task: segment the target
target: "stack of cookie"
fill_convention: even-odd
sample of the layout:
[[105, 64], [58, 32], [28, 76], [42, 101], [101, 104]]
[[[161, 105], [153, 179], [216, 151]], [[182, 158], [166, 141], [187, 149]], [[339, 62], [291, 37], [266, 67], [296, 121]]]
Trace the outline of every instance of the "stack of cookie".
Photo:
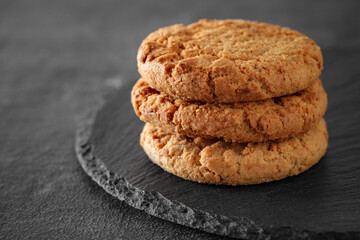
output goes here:
[[328, 139], [326, 125], [322, 117], [327, 109], [327, 96], [319, 79], [323, 64], [320, 48], [311, 39], [300, 33], [291, 29], [263, 23], [239, 20], [203, 20], [187, 26], [177, 25], [162, 28], [149, 35], [142, 43], [139, 49], [137, 58], [139, 71], [142, 77], [134, 86], [132, 92], [132, 103], [135, 111], [141, 120], [147, 122], [141, 135], [140, 143], [151, 160], [167, 171], [182, 178], [203, 183], [234, 185], [255, 184], [277, 180], [303, 172], [318, 162], [326, 151]]

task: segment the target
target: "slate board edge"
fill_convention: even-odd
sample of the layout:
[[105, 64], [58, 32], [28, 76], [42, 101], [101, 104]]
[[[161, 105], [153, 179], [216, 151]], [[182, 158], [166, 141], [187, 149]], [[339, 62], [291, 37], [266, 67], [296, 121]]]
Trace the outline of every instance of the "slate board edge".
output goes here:
[[[215, 214], [191, 208], [179, 202], [168, 199], [158, 192], [152, 192], [143, 190], [132, 185], [124, 178], [108, 170], [102, 160], [93, 154], [93, 147], [90, 140], [92, 132], [93, 123], [96, 121], [97, 113], [105, 104], [108, 98], [104, 95], [100, 99], [98, 105], [89, 111], [81, 118], [78, 130], [75, 137], [75, 151], [79, 162], [85, 172], [89, 176], [100, 186], [107, 192], [130, 206], [143, 211], [153, 216], [175, 223], [207, 232], [219, 235], [242, 239], [344, 239], [354, 239], [360, 237], [360, 232], [316, 232], [300, 229], [290, 226], [264, 228], [258, 225], [250, 219], [244, 217], [240, 218], [232, 218], [222, 215]], [[110, 94], [105, 95], [112, 95], [115, 91]]]

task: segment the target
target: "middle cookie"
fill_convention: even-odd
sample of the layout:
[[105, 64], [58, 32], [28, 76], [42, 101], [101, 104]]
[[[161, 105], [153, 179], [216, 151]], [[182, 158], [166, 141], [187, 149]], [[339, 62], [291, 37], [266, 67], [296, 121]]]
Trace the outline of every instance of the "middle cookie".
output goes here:
[[175, 133], [192, 137], [219, 138], [229, 142], [259, 142], [294, 136], [308, 131], [325, 113], [327, 106], [327, 96], [320, 80], [316, 80], [309, 88], [291, 95], [259, 101], [249, 102], [243, 102], [227, 104], [221, 103], [207, 103], [181, 100], [172, 98], [166, 94], [151, 88], [143, 79], [139, 79], [133, 88], [131, 95], [132, 104], [136, 113], [142, 121], [153, 123], [157, 125], [161, 125], [162, 129], [170, 133]]

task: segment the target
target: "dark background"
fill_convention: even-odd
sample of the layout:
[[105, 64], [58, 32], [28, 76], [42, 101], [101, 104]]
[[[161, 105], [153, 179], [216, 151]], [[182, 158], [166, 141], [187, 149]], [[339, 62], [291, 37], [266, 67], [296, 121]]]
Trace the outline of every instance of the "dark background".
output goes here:
[[[360, 70], [358, 64], [360, 57], [360, 1], [141, 1], [14, 1], [0, 0], [0, 239], [74, 238], [87, 239], [109, 238], [130, 239], [218, 238], [209, 234], [161, 220], [134, 209], [112, 197], [95, 184], [81, 169], [74, 153], [74, 136], [81, 114], [96, 104], [100, 95], [114, 88], [120, 88], [128, 82], [135, 82], [138, 77], [136, 62], [137, 49], [143, 39], [151, 32], [162, 26], [178, 23], [188, 24], [202, 18], [239, 18], [262, 21], [289, 27], [301, 31], [316, 41], [323, 51], [325, 66], [322, 77], [326, 89], [327, 85], [326, 78], [338, 79], [340, 88], [342, 79], [351, 79], [355, 82], [360, 81]], [[340, 90], [336, 96], [329, 96], [329, 104], [337, 104], [337, 98], [343, 97]], [[352, 106], [338, 106], [338, 108], [352, 109], [360, 102], [354, 101]], [[349, 117], [360, 119], [359, 114], [349, 113]], [[343, 127], [334, 117], [333, 121], [336, 127]], [[352, 139], [344, 139], [343, 145], [351, 144]], [[357, 87], [352, 89], [354, 96], [360, 93]], [[350, 94], [346, 94], [347, 99], [356, 99]], [[342, 60], [336, 61], [338, 54]]]

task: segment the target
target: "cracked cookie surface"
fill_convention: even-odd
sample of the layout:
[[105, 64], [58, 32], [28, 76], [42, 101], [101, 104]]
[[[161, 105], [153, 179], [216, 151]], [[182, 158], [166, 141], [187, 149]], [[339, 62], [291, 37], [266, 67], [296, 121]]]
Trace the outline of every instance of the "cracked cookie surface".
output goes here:
[[311, 86], [304, 90], [295, 94], [282, 97], [253, 102], [242, 102], [229, 104], [192, 102], [173, 98], [152, 88], [146, 83], [144, 79], [140, 79], [134, 86], [131, 94], [133, 107], [137, 115], [141, 120], [161, 126], [162, 129], [170, 133], [176, 133], [190, 137], [219, 138], [229, 142], [249, 142], [253, 141], [258, 142], [294, 136], [308, 131], [325, 113], [327, 106], [327, 95], [319, 79], [313, 82]]
[[174, 97], [186, 100], [193, 100], [207, 102], [232, 102], [261, 100], [291, 94], [303, 90], [319, 77], [323, 66], [323, 59], [320, 49], [315, 42], [303, 34], [293, 30], [270, 24], [240, 20], [201, 20], [198, 22], [187, 26], [181, 25], [174, 25], [159, 29], [148, 36], [139, 47], [137, 58], [139, 71], [151, 87]]
[[143, 148], [151, 160], [165, 170], [173, 174], [185, 179], [202, 183], [233, 185], [243, 185], [256, 184], [278, 180], [304, 172], [319, 161], [326, 151], [328, 142], [328, 138], [325, 120], [321, 119], [318, 123], [313, 126], [309, 131], [301, 135], [286, 139], [271, 141], [260, 143], [230, 143], [219, 140], [212, 140], [199, 137], [195, 138], [189, 138], [184, 136], [168, 134], [159, 127], [146, 122], [140, 138], [140, 143]]

